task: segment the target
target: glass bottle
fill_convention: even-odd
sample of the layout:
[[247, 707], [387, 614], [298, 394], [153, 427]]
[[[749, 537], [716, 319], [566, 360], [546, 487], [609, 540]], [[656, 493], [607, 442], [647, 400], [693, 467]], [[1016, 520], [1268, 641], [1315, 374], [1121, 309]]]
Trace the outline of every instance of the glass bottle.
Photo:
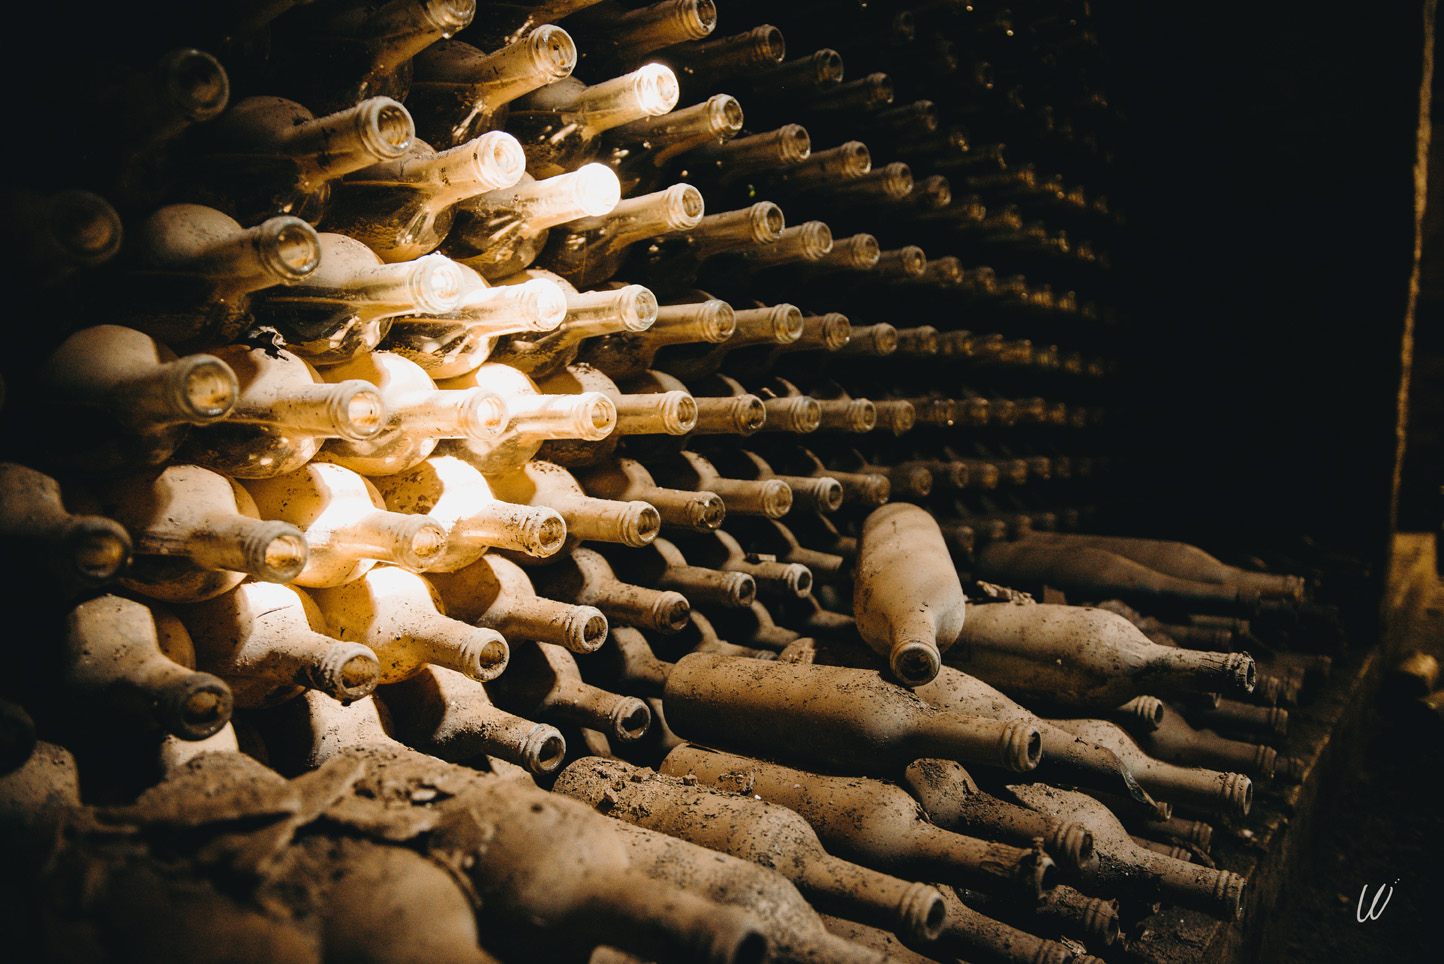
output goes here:
[[658, 510], [650, 502], [628, 495], [615, 498], [595, 498], [565, 468], [540, 460], [528, 460], [518, 468], [488, 475], [488, 481], [497, 497], [519, 504], [554, 509], [566, 520], [569, 548], [575, 548], [576, 541], [602, 541], [637, 547], [645, 546], [659, 533], [662, 520]]
[[702, 344], [720, 344], [732, 336], [736, 329], [736, 315], [729, 304], [716, 298], [705, 301], [658, 307], [656, 321], [644, 332], [622, 332], [603, 336], [585, 344], [578, 356], [579, 360], [618, 380], [641, 375], [651, 367], [658, 350], [667, 345]]
[[[63, 489], [54, 478], [23, 465], [0, 461], [0, 541], [13, 553], [12, 558], [27, 564], [15, 572], [19, 586], [49, 594], [66, 595], [80, 590], [96, 588], [110, 582], [122, 571], [131, 557], [131, 536], [120, 523], [100, 515], [72, 512], [67, 508]], [[26, 570], [39, 567], [38, 578], [32, 578]]]
[[581, 288], [592, 287], [616, 274], [631, 246], [643, 240], [695, 228], [703, 219], [704, 205], [701, 193], [690, 184], [676, 184], [662, 191], [625, 199], [604, 216], [574, 220], [568, 224], [566, 232], [554, 232], [537, 262]]
[[654, 322], [658, 309], [656, 297], [650, 290], [640, 285], [612, 286], [593, 291], [577, 292], [570, 282], [548, 271], [533, 268], [502, 281], [502, 285], [513, 285], [535, 278], [544, 278], [555, 282], [566, 294], [566, 315], [557, 329], [540, 337], [511, 336], [498, 341], [490, 358], [537, 377], [552, 373], [575, 360], [583, 340], [611, 333], [644, 331]]
[[507, 672], [487, 684], [488, 695], [501, 707], [522, 716], [555, 723], [575, 725], [600, 731], [610, 740], [622, 744], [635, 742], [645, 735], [652, 722], [651, 713], [646, 703], [635, 697], [611, 693], [584, 682], [570, 651], [551, 643], [519, 640], [512, 646], [512, 657]]
[[556, 644], [572, 652], [585, 654], [596, 651], [607, 639], [608, 625], [605, 615], [594, 606], [572, 604], [538, 596], [525, 570], [514, 562], [495, 554], [487, 554], [466, 567], [450, 572], [429, 574], [428, 579], [446, 605], [451, 617], [476, 625], [493, 629], [512, 639], [527, 639]]
[[533, 581], [539, 590], [552, 598], [573, 600], [578, 604], [591, 605], [601, 610], [611, 623], [649, 629], [666, 634], [675, 634], [685, 627], [691, 609], [686, 597], [674, 591], [661, 591], [620, 581], [603, 556], [591, 549], [577, 548], [567, 558], [536, 570]]
[[665, 183], [664, 173], [678, 157], [710, 144], [720, 144], [735, 136], [743, 127], [743, 109], [733, 96], [719, 93], [696, 105], [664, 114], [633, 121], [609, 130], [604, 136], [601, 160], [616, 171], [623, 193], [645, 192], [657, 189]]
[[725, 511], [721, 498], [713, 492], [662, 488], [641, 463], [631, 458], [615, 458], [589, 466], [578, 473], [578, 481], [590, 496], [610, 500], [639, 500], [653, 507], [661, 521], [670, 525], [705, 530], [715, 529], [722, 521]]

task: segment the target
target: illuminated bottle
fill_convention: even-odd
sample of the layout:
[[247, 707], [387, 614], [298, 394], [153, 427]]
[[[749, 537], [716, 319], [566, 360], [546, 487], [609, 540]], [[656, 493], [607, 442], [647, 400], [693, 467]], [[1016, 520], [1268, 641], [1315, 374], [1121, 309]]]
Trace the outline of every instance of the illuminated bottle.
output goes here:
[[443, 380], [439, 385], [443, 390], [484, 389], [503, 403], [506, 421], [500, 431], [491, 433], [484, 439], [460, 439], [444, 443], [437, 449], [442, 454], [456, 455], [486, 475], [515, 469], [534, 456], [546, 439], [565, 438], [595, 441], [605, 438], [615, 426], [617, 417], [616, 407], [608, 396], [599, 392], [584, 392], [580, 394], [541, 394], [526, 375], [504, 364], [488, 362], [465, 375]]
[[419, 123], [418, 133], [429, 142], [442, 146], [456, 146], [502, 124], [507, 106], [518, 97], [570, 75], [578, 57], [575, 43], [564, 29], [544, 23], [489, 53], [461, 40], [443, 40], [429, 46], [413, 60], [413, 80], [407, 99]]
[[792, 304], [780, 303], [771, 306], [734, 311], [734, 331], [726, 340], [716, 344], [677, 345], [669, 346], [658, 352], [653, 367], [685, 380], [698, 378], [715, 373], [725, 365], [728, 355], [734, 350], [755, 345], [786, 345], [797, 341], [803, 334], [803, 318], [801, 310]]
[[490, 440], [500, 433], [507, 417], [504, 400], [483, 388], [440, 390], [422, 368], [396, 354], [373, 352], [326, 370], [325, 378], [338, 382], [361, 380], [376, 385], [385, 406], [386, 420], [381, 432], [365, 440], [333, 439], [325, 444], [317, 459], [336, 463], [366, 476], [382, 476], [403, 472], [415, 467], [431, 454], [441, 439]]
[[12, 574], [20, 577], [17, 588], [21, 592], [38, 590], [60, 595], [104, 585], [121, 573], [131, 557], [131, 536], [119, 522], [100, 515], [73, 513], [66, 507], [63, 489], [56, 480], [31, 468], [14, 463], [0, 462], [0, 543], [16, 558], [26, 560], [26, 566], [40, 569], [37, 579], [18, 569]]
[[258, 324], [274, 328], [285, 339], [286, 347], [319, 366], [338, 364], [375, 349], [384, 337], [394, 316], [447, 313], [459, 305], [465, 283], [459, 266], [443, 256], [432, 254], [413, 261], [387, 264], [361, 242], [340, 234], [322, 233], [321, 238], [321, 265], [302, 282], [282, 289], [272, 289], [256, 299], [252, 310]]
[[573, 549], [576, 541], [602, 541], [637, 547], [645, 546], [658, 534], [662, 520], [657, 509], [648, 501], [628, 494], [605, 498], [593, 497], [567, 469], [545, 461], [529, 460], [518, 468], [489, 475], [488, 481], [497, 497], [518, 504], [555, 510], [566, 522], [568, 538]]
[[292, 473], [268, 479], [249, 480], [245, 483], [263, 518], [282, 520], [302, 529], [309, 551], [305, 566], [294, 580], [298, 585], [310, 587], [334, 586], [359, 578], [380, 561], [390, 562], [420, 571], [442, 556], [446, 537], [445, 528], [425, 515], [390, 512], [370, 481], [339, 465], [315, 461]]
[[791, 509], [793, 498], [789, 484], [776, 478], [737, 478], [724, 476], [710, 461], [694, 452], [684, 450], [671, 459], [656, 462], [649, 467], [657, 481], [669, 487], [697, 492], [711, 492], [721, 497], [727, 514], [766, 516], [779, 519]]
[[537, 263], [562, 276], [580, 288], [592, 287], [614, 276], [633, 246], [646, 239], [691, 230], [703, 220], [704, 204], [701, 193], [691, 184], [675, 184], [663, 190], [624, 199], [605, 215], [569, 221], [565, 231], [553, 231]]
[[[698, 343], [717, 344], [724, 342], [736, 331], [736, 318], [732, 307], [724, 301], [710, 299], [705, 301], [658, 307], [655, 322], [644, 332], [622, 332], [603, 336], [584, 345], [577, 358], [617, 380], [642, 375], [652, 367], [658, 350], [666, 346]], [[652, 374], [657, 379], [670, 377], [657, 373]], [[679, 381], [677, 389], [686, 390]]]
[[612, 129], [606, 133], [600, 159], [616, 171], [623, 193], [645, 193], [664, 185], [666, 171], [678, 157], [706, 145], [722, 143], [734, 136], [742, 129], [743, 117], [741, 105], [729, 94], [715, 94], [707, 100], [691, 107], [631, 122]]
[[233, 588], [247, 576], [270, 582], [292, 582], [302, 571], [308, 559], [308, 545], [300, 529], [283, 521], [264, 521], [252, 499], [236, 482], [197, 466], [172, 464], [159, 473], [110, 479], [95, 489], [102, 511], [125, 526], [133, 540], [135, 559], [120, 581], [129, 588], [164, 601], [194, 601], [210, 598]]
[[517, 184], [470, 198], [457, 205], [455, 229], [446, 242], [445, 253], [491, 279], [505, 278], [529, 267], [542, 251], [554, 226], [583, 218], [603, 216], [613, 210], [621, 199], [621, 188], [614, 173], [604, 165], [589, 162], [574, 171], [539, 180], [525, 174]]
[[509, 652], [506, 640], [496, 630], [475, 627], [447, 616], [435, 591], [423, 577], [393, 566], [377, 566], [345, 585], [315, 591], [312, 596], [333, 632], [343, 640], [364, 644], [375, 652], [380, 668], [379, 683], [386, 684], [408, 679], [429, 663], [451, 669], [478, 681], [492, 680], [506, 668]]
[[[235, 374], [222, 360], [210, 355], [178, 356], [140, 331], [115, 325], [100, 325], [79, 330], [64, 340], [39, 366], [34, 430], [38, 433], [33, 446], [44, 445], [45, 460], [98, 472], [159, 464], [169, 458], [184, 439], [190, 426], [211, 424], [225, 417], [235, 404], [238, 388]], [[66, 438], [65, 446], [53, 446], [54, 438]]]
[[609, 437], [599, 441], [557, 440], [545, 442], [537, 454], [543, 459], [567, 466], [594, 464], [611, 456], [623, 436], [657, 434], [677, 436], [687, 434], [696, 425], [697, 411], [694, 396], [683, 390], [658, 393], [625, 394], [607, 375], [583, 363], [570, 365], [537, 381], [539, 390], [557, 394], [580, 394], [597, 391], [611, 399], [617, 410], [617, 422]]
[[538, 596], [525, 570], [513, 562], [495, 554], [487, 554], [464, 568], [448, 573], [429, 573], [428, 579], [442, 599], [451, 617], [479, 626], [493, 629], [514, 640], [523, 639], [554, 643], [576, 653], [590, 653], [601, 647], [607, 636], [608, 623], [602, 612], [594, 606], [572, 604]]
[[546, 178], [572, 170], [595, 158], [601, 147], [600, 136], [603, 132], [635, 120], [667, 113], [675, 106], [679, 93], [675, 75], [662, 64], [647, 64], [629, 73], [589, 87], [574, 77], [567, 77], [533, 91], [511, 103], [506, 129], [518, 138], [527, 154], [527, 169], [534, 177]]
[[264, 707], [283, 702], [311, 687], [343, 701], [364, 697], [376, 687], [379, 671], [376, 657], [365, 645], [333, 639], [319, 611], [309, 598], [291, 587], [260, 582], [247, 582], [214, 599], [176, 608], [176, 615], [186, 627], [195, 648], [197, 665], [227, 680], [238, 707]]
[[377, 164], [350, 174], [338, 184], [325, 220], [328, 229], [359, 239], [387, 262], [410, 261], [438, 248], [452, 229], [456, 205], [468, 198], [514, 185], [523, 176], [525, 161], [516, 139], [503, 132], [493, 130], [453, 148], [437, 151], [418, 139], [404, 158]]
[[231, 692], [218, 677], [186, 668], [193, 659], [188, 639], [172, 618], [166, 641], [173, 651], [165, 653], [153, 614], [145, 605], [109, 594], [86, 601], [66, 614], [64, 634], [59, 641], [61, 699], [91, 708], [106, 707], [127, 717], [144, 719], [183, 740], [201, 740], [217, 732], [229, 722], [232, 706]]
[[569, 282], [552, 272], [534, 268], [503, 280], [504, 285], [523, 283], [536, 278], [544, 278], [557, 284], [565, 292], [566, 314], [557, 329], [541, 336], [515, 335], [501, 339], [492, 351], [490, 360], [501, 362], [533, 376], [542, 376], [563, 368], [577, 358], [585, 339], [615, 333], [644, 331], [654, 322], [658, 311], [656, 296], [648, 289], [639, 285], [626, 285], [579, 293]]
[[717, 11], [712, 0], [661, 0], [631, 9], [614, 4], [587, 7], [568, 20], [582, 39], [587, 65], [595, 69], [598, 61], [614, 67], [636, 64], [653, 52], [679, 44], [697, 40], [710, 34], [716, 26]]
[[179, 457], [236, 478], [265, 478], [296, 470], [315, 456], [327, 438], [339, 438], [360, 441], [376, 437], [386, 425], [387, 413], [381, 393], [373, 383], [358, 379], [340, 380], [327, 384], [309, 363], [289, 351], [230, 344], [217, 350], [217, 354], [236, 374], [240, 389], [234, 406], [223, 421], [192, 430], [179, 452]]
[[247, 224], [278, 214], [291, 214], [316, 224], [323, 217], [335, 179], [382, 161], [399, 159], [411, 148], [415, 134], [412, 117], [400, 103], [389, 97], [375, 97], [319, 118], [299, 103], [271, 95], [243, 99], [206, 127], [200, 137], [195, 168], [198, 183], [196, 193]]

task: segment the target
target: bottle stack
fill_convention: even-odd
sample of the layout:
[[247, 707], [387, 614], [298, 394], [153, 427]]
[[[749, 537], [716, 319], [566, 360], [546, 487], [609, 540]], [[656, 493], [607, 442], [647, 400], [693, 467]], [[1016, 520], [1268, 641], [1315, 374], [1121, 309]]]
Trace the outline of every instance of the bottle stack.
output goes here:
[[[1206, 858], [1212, 829], [1242, 826], [1257, 782], [1276, 777], [1285, 710], [1326, 663], [1279, 650], [1267, 665], [1242, 651], [1308, 611], [1301, 579], [1239, 569], [1184, 544], [1104, 535], [1112, 379], [1108, 106], [1085, 5], [1058, 0], [1029, 15], [964, 4], [415, 0], [254, 3], [170, 29], [188, 45], [144, 64], [116, 64], [115, 135], [43, 172], [43, 191], [10, 199], [27, 240], [21, 303], [47, 318], [6, 361], [0, 535], [27, 560], [5, 591], [18, 621], [1, 698], [6, 833], [71, 826], [75, 843], [18, 906], [85, 888], [87, 938], [117, 958], [201, 953], [200, 914], [273, 960], [553, 960], [1093, 962], [1160, 902], [1233, 919], [1245, 882]], [[129, 844], [103, 827], [145, 830]]]

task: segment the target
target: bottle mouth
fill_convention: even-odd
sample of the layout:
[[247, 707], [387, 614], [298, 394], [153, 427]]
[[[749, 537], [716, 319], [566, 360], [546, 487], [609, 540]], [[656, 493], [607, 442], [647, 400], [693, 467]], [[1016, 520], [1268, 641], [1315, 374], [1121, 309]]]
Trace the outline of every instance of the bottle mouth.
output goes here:
[[735, 398], [731, 407], [731, 420], [734, 433], [745, 436], [754, 434], [763, 428], [767, 420], [768, 414], [766, 406], [759, 397], [750, 394]]
[[783, 303], [773, 306], [771, 313], [773, 336], [774, 341], [779, 344], [790, 344], [799, 340], [803, 334], [804, 326], [803, 316], [800, 309], [795, 305]]
[[763, 483], [762, 497], [760, 501], [763, 513], [766, 517], [776, 519], [785, 516], [792, 506], [793, 502], [793, 493], [791, 487], [786, 483], [776, 479], [772, 479]]
[[871, 326], [870, 339], [875, 353], [881, 356], [886, 356], [895, 353], [899, 346], [899, 337], [896, 327], [886, 322]]
[[555, 555], [564, 545], [568, 532], [565, 520], [557, 511], [547, 508], [535, 508], [523, 524], [520, 549], [531, 557], [543, 558]]
[[757, 586], [754, 577], [747, 573], [733, 572], [729, 574], [723, 589], [726, 595], [726, 605], [733, 608], [745, 608], [750, 606], [757, 596]]
[[856, 179], [870, 173], [872, 163], [869, 149], [864, 142], [854, 141], [849, 141], [837, 148], [835, 156], [840, 160], [841, 164], [839, 175], [846, 180]]
[[440, 561], [446, 547], [447, 534], [440, 524], [430, 517], [422, 515], [404, 515], [397, 513], [399, 524], [395, 540], [395, 562], [405, 568], [420, 572]]
[[99, 586], [111, 580], [123, 569], [130, 559], [132, 546], [130, 536], [123, 526], [111, 519], [98, 516], [89, 516], [77, 521], [66, 535], [65, 547], [68, 575], [91, 587]]
[[812, 396], [799, 396], [767, 400], [764, 404], [766, 415], [764, 425], [771, 430], [807, 434], [815, 431], [821, 426], [822, 414], [820, 403]]
[[916, 466], [906, 470], [902, 474], [902, 484], [896, 487], [904, 494], [916, 497], [925, 497], [932, 493], [934, 481], [933, 473], [925, 467]]
[[702, 219], [705, 209], [703, 197], [698, 189], [690, 184], [678, 183], [665, 190], [663, 204], [667, 229], [671, 231], [687, 230], [696, 226]]
[[927, 262], [927, 272], [934, 282], [946, 287], [956, 287], [963, 283], [964, 275], [961, 260], [954, 256], [945, 256]]
[[620, 522], [620, 542], [635, 549], [648, 545], [659, 535], [662, 522], [659, 511], [650, 503], [639, 501], [629, 502]]
[[854, 399], [848, 405], [845, 415], [846, 430], [853, 433], [865, 433], [873, 431], [877, 424], [877, 410], [873, 402], [867, 399]]
[[473, 140], [470, 156], [470, 175], [479, 187], [478, 193], [512, 187], [517, 184], [525, 170], [525, 155], [519, 141], [511, 134], [501, 131], [489, 131]]
[[707, 100], [707, 111], [708, 127], [716, 137], [726, 139], [740, 132], [744, 123], [743, 109], [736, 98], [727, 94], [717, 94]]
[[699, 322], [703, 341], [715, 344], [724, 342], [736, 332], [736, 313], [730, 304], [724, 301], [713, 299], [703, 303], [699, 313]]
[[798, 232], [801, 242], [800, 247], [804, 258], [808, 261], [817, 261], [830, 252], [833, 246], [833, 237], [830, 227], [824, 222], [815, 220], [806, 222], [799, 226]]
[[564, 737], [556, 728], [548, 724], [537, 724], [525, 737], [520, 747], [520, 757], [525, 768], [533, 774], [542, 775], [554, 772], [560, 768], [566, 757], [566, 746]]
[[814, 582], [812, 572], [806, 565], [795, 564], [786, 564], [782, 576], [783, 583], [788, 592], [799, 597], [804, 597], [811, 592]]
[[916, 410], [912, 403], [904, 400], [876, 402], [877, 416], [877, 424], [897, 435], [910, 431], [916, 424]]
[[885, 194], [889, 197], [895, 199], [900, 199], [911, 193], [914, 187], [914, 180], [910, 166], [902, 162], [893, 162], [882, 168], [882, 186]]
[[224, 418], [235, 406], [239, 392], [239, 382], [233, 370], [222, 359], [209, 355], [192, 355], [181, 358], [175, 364], [171, 383], [175, 409], [190, 423], [200, 425], [211, 423]]
[[781, 238], [785, 225], [784, 214], [779, 206], [769, 201], [762, 201], [752, 205], [749, 211], [749, 225], [752, 241], [756, 244], [773, 244]]
[[527, 323], [529, 332], [549, 332], [559, 327], [566, 315], [566, 295], [559, 285], [546, 279], [536, 278], [523, 283], [516, 295], [519, 317]]
[[857, 270], [869, 270], [877, 265], [881, 257], [881, 249], [875, 236], [868, 234], [852, 235], [846, 247], [847, 251], [848, 266]]
[[298, 283], [312, 274], [320, 264], [321, 250], [319, 238], [314, 228], [303, 220], [290, 216], [279, 216], [264, 221], [255, 237], [255, 248], [269, 274], [284, 284]]
[[121, 247], [123, 232], [121, 219], [112, 206], [101, 197], [88, 191], [68, 190], [51, 197], [48, 208], [48, 220], [51, 233], [69, 258], [83, 265], [94, 265], [102, 263], [115, 255]]
[[927, 264], [927, 259], [925, 253], [921, 248], [914, 245], [909, 245], [892, 252], [902, 273], [909, 278], [919, 278], [924, 274]]
[[689, 624], [691, 612], [689, 601], [680, 593], [668, 590], [659, 592], [651, 608], [650, 623], [658, 631], [668, 635], [679, 633]]
[[696, 427], [698, 416], [698, 408], [695, 398], [686, 391], [672, 391], [664, 393], [658, 409], [666, 434], [679, 435], [688, 433]]
[[696, 531], [713, 531], [719, 528], [725, 517], [725, 504], [721, 497], [712, 492], [698, 492], [689, 503], [687, 509], [689, 525]]
[[889, 655], [889, 665], [894, 675], [902, 685], [909, 687], [921, 686], [932, 681], [941, 669], [941, 659], [936, 645], [933, 641], [920, 639], [902, 642], [894, 645]]
[[1003, 754], [1002, 765], [1015, 772], [1029, 772], [1037, 767], [1042, 755], [1042, 736], [1032, 724], [1019, 721], [1014, 721], [1006, 725], [1003, 737]]
[[906, 931], [914, 940], [929, 943], [936, 940], [941, 934], [947, 919], [947, 910], [941, 892], [929, 885], [914, 883], [908, 889], [901, 902], [901, 911]]
[[716, 26], [717, 13], [714, 0], [684, 0], [684, 2], [674, 4], [670, 12], [675, 27], [684, 34], [686, 40], [698, 40], [712, 33]]
[[361, 102], [356, 112], [355, 120], [360, 142], [367, 153], [379, 160], [393, 160], [404, 156], [411, 148], [415, 140], [414, 120], [403, 105], [388, 97], [374, 97]]
[[841, 508], [845, 498], [845, 493], [841, 482], [832, 476], [811, 480], [812, 484], [808, 487], [814, 509], [823, 513], [832, 513]]
[[1231, 654], [1227, 662], [1227, 671], [1232, 681], [1234, 688], [1245, 693], [1252, 692], [1257, 682], [1257, 666], [1252, 657], [1246, 653]]
[[620, 201], [622, 192], [619, 178], [611, 168], [603, 164], [592, 162], [584, 165], [569, 175], [563, 175], [570, 179], [569, 209], [579, 212], [576, 217], [595, 217], [604, 215], [612, 211]]
[[938, 108], [935, 102], [928, 100], [919, 100], [910, 105], [908, 112], [910, 119], [918, 123], [926, 133], [935, 133], [939, 126], [940, 116]]
[[352, 441], [364, 441], [377, 437], [385, 427], [387, 415], [383, 399], [375, 385], [360, 379], [350, 379], [334, 385], [329, 402], [329, 420], [340, 438]]
[[863, 476], [856, 489], [855, 498], [861, 504], [868, 506], [880, 506], [885, 504], [891, 499], [891, 482], [886, 476], [870, 474]]
[[640, 285], [629, 285], [616, 292], [617, 297], [616, 304], [619, 320], [625, 331], [640, 332], [649, 329], [656, 321], [659, 308], [657, 297], [650, 289]]
[[1245, 817], [1250, 812], [1253, 796], [1253, 788], [1251, 779], [1244, 774], [1234, 773], [1228, 773], [1222, 789], [1223, 801], [1229, 815], [1239, 818]]
[[246, 573], [263, 582], [288, 583], [294, 581], [305, 569], [308, 557], [308, 546], [302, 532], [294, 525], [277, 521], [265, 521], [251, 527], [243, 548], [243, 556], [247, 566]]
[[378, 660], [374, 652], [361, 644], [337, 642], [331, 645], [317, 669], [313, 681], [316, 688], [338, 700], [348, 702], [365, 697], [375, 690], [379, 680], [380, 670]]
[[172, 105], [191, 122], [199, 122], [211, 119], [220, 114], [228, 104], [230, 93], [228, 76], [219, 61], [210, 54], [194, 49], [184, 49], [169, 52], [161, 61], [165, 92]]
[[632, 74], [632, 89], [637, 106], [644, 116], [658, 116], [669, 112], [676, 106], [680, 92], [678, 81], [672, 70], [663, 64], [648, 63]]
[[598, 441], [609, 436], [617, 422], [617, 411], [614, 403], [609, 397], [599, 392], [586, 392], [574, 397], [570, 414], [574, 433], [571, 437], [587, 441]]
[[933, 175], [915, 183], [912, 193], [922, 207], [933, 210], [945, 209], [951, 205], [953, 198], [950, 181], [944, 175]]
[[468, 397], [462, 407], [462, 416], [458, 423], [464, 433], [463, 437], [481, 441], [493, 440], [506, 430], [509, 420], [509, 413], [504, 399], [480, 387], [466, 390]]
[[630, 743], [638, 740], [648, 732], [652, 722], [652, 714], [646, 703], [634, 697], [626, 697], [618, 701], [609, 715], [610, 736], [622, 743]]
[[[811, 153], [810, 135], [805, 128], [797, 124], [787, 124], [778, 129], [779, 162], [784, 165], [795, 164], [807, 159]], [[838, 55], [839, 75], [841, 59]]]
[[574, 40], [567, 31], [552, 24], [542, 24], [531, 31], [527, 40], [533, 71], [548, 83], [571, 76], [576, 64], [578, 53]]
[[431, 26], [442, 33], [444, 37], [450, 37], [453, 33], [466, 27], [473, 21], [477, 6], [476, 0], [422, 0], [421, 6], [423, 15]]
[[190, 675], [183, 685], [170, 692], [158, 708], [162, 724], [168, 732], [182, 740], [197, 741], [215, 734], [229, 722], [233, 708], [233, 698], [229, 687], [220, 679], [208, 673], [197, 672]]
[[609, 629], [609, 624], [604, 614], [593, 606], [576, 606], [567, 616], [564, 627], [566, 647], [569, 651], [579, 653], [588, 653], [596, 651], [606, 641]]
[[754, 28], [751, 34], [753, 56], [761, 64], [780, 63], [786, 58], [786, 45], [784, 36], [780, 29], [770, 24], [764, 24]]
[[509, 648], [504, 638], [494, 630], [476, 629], [471, 637], [461, 647], [456, 668], [469, 677], [480, 682], [487, 682], [499, 676], [506, 667], [509, 660]]
[[412, 262], [407, 284], [409, 295], [418, 313], [427, 314], [443, 314], [451, 311], [458, 306], [466, 286], [464, 276], [458, 264], [442, 255], [429, 254]]
[[1094, 841], [1091, 832], [1079, 823], [1067, 822], [1061, 826], [1055, 836], [1056, 840], [1054, 847], [1057, 856], [1066, 861], [1069, 868], [1076, 872], [1084, 871], [1096, 864], [1097, 858]]

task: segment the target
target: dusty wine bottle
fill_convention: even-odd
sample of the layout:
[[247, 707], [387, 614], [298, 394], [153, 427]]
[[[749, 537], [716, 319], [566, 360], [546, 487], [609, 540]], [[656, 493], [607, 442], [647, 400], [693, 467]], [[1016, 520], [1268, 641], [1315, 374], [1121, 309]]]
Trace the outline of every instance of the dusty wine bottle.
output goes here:
[[[617, 380], [642, 376], [652, 367], [658, 350], [666, 346], [698, 343], [719, 344], [730, 338], [736, 329], [736, 314], [728, 303], [715, 299], [705, 301], [658, 307], [655, 322], [644, 332], [626, 332], [607, 335], [587, 343], [577, 358]], [[674, 387], [641, 389], [645, 391], [687, 390], [678, 380]], [[671, 377], [654, 371], [647, 380], [657, 383]], [[640, 389], [627, 388], [634, 393]]]
[[564, 277], [578, 287], [593, 287], [616, 274], [632, 245], [644, 240], [695, 228], [704, 218], [704, 202], [701, 194], [692, 184], [678, 183], [661, 191], [624, 199], [604, 216], [569, 221], [566, 232], [553, 232], [537, 263]]
[[664, 173], [677, 157], [706, 145], [722, 143], [736, 135], [743, 127], [743, 111], [737, 100], [729, 94], [715, 94], [707, 100], [691, 107], [630, 122], [612, 129], [605, 134], [600, 159], [617, 172], [623, 193], [654, 191], [665, 182]]
[[565, 468], [540, 460], [529, 460], [519, 468], [490, 475], [488, 481], [497, 497], [519, 504], [552, 509], [560, 513], [566, 523], [570, 549], [578, 541], [604, 541], [638, 548], [647, 544], [660, 532], [661, 520], [658, 509], [645, 500], [629, 498], [599, 498], [590, 496], [576, 478]]
[[704, 145], [694, 150], [688, 160], [693, 175], [701, 180], [727, 186], [743, 178], [769, 171], [773, 168], [794, 165], [808, 158], [811, 151], [811, 141], [806, 129], [796, 124], [788, 124], [773, 131], [735, 138], [717, 145]]
[[476, 625], [493, 629], [512, 639], [525, 639], [553, 643], [575, 653], [591, 653], [606, 641], [608, 626], [606, 618], [600, 610], [591, 605], [575, 605], [538, 596], [525, 570], [511, 560], [489, 553], [464, 568], [452, 572], [429, 574], [428, 579], [446, 605], [451, 617]]
[[787, 484], [775, 478], [759, 479], [745, 479], [724, 477], [712, 463], [694, 452], [683, 450], [675, 458], [652, 464], [651, 469], [654, 476], [661, 484], [690, 491], [714, 493], [721, 497], [726, 513], [742, 515], [762, 515], [771, 518], [780, 518], [790, 510], [792, 503], [792, 490]]
[[17, 463], [0, 462], [0, 544], [42, 571], [40, 579], [28, 578], [22, 571], [18, 589], [43, 592], [47, 595], [63, 595], [104, 585], [116, 577], [131, 559], [131, 536], [119, 522], [103, 516], [68, 511], [61, 485], [49, 476]]
[[522, 716], [548, 722], [570, 724], [600, 730], [609, 740], [625, 744], [641, 739], [651, 724], [650, 710], [641, 699], [611, 693], [583, 682], [571, 652], [550, 643], [518, 640], [512, 644], [511, 659], [506, 672], [487, 684], [488, 693], [498, 706]]
[[725, 506], [719, 494], [704, 490], [669, 489], [659, 486], [644, 466], [635, 459], [618, 458], [589, 466], [580, 472], [578, 481], [590, 496], [600, 499], [640, 502], [653, 506], [661, 523], [705, 531], [719, 526], [725, 515]]
[[620, 581], [603, 555], [591, 549], [577, 548], [568, 558], [536, 571], [534, 577], [535, 585], [550, 598], [574, 600], [578, 605], [591, 605], [602, 611], [612, 623], [649, 629], [666, 634], [679, 633], [686, 625], [690, 609], [689, 601], [681, 594], [670, 590], [660, 591]]
[[538, 338], [516, 335], [501, 339], [492, 351], [490, 360], [501, 362], [532, 376], [543, 376], [564, 367], [576, 359], [584, 339], [613, 333], [644, 331], [654, 322], [657, 312], [657, 299], [650, 290], [640, 285], [627, 285], [580, 293], [566, 280], [550, 272], [533, 268], [502, 281], [505, 286], [531, 278], [544, 278], [554, 281], [566, 294], [566, 315], [556, 330]]

